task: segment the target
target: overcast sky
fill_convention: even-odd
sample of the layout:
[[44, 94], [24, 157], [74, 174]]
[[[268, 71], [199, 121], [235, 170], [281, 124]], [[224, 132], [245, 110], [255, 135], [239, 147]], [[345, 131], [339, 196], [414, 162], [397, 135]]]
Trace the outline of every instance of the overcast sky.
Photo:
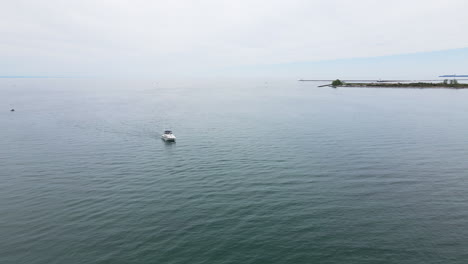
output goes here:
[[67, 1], [51, 0], [2, 0], [0, 11], [0, 75], [107, 76], [135, 75], [140, 76], [176, 75], [183, 73], [203, 74], [223, 72], [227, 69], [244, 67], [253, 69], [259, 65], [272, 65], [394, 55], [456, 49], [468, 47], [468, 0], [400, 0], [382, 1], [360, 0], [290, 0], [286, 1], [264, 0], [232, 1], [214, 0], [187, 1], [181, 0], [110, 0], [106, 1], [94, 0]]

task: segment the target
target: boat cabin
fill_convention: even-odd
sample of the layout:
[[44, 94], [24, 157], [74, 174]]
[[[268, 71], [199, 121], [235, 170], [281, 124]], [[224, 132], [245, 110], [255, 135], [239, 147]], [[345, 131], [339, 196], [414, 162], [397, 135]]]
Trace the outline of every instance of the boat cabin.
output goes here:
[[172, 134], [172, 131], [170, 130], [166, 130], [165, 129], [164, 134]]

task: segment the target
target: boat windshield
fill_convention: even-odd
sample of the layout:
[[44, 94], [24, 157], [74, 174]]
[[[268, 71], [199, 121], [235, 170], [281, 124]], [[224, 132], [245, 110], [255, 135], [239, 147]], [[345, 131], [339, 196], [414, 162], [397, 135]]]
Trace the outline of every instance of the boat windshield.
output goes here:
[[172, 134], [172, 131], [168, 130], [167, 130], [163, 133], [168, 134]]

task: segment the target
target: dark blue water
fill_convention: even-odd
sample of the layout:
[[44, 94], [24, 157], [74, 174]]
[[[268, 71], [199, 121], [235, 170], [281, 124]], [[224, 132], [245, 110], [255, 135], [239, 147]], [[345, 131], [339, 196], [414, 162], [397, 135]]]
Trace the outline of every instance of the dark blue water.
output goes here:
[[[468, 263], [468, 90], [421, 89], [317, 88], [315, 83], [257, 81], [189, 82], [111, 81], [59, 79], [1, 79], [0, 87], [0, 263], [331, 263]], [[158, 137], [164, 129], [172, 129], [179, 140], [174, 144], [165, 143]]]

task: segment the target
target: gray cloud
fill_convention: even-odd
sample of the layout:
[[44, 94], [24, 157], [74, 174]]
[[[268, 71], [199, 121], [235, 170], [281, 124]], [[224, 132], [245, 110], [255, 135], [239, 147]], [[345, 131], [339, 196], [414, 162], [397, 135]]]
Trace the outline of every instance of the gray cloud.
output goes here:
[[154, 74], [174, 74], [181, 71], [202, 72], [219, 68], [245, 65], [286, 63], [297, 61], [312, 61], [359, 57], [366, 57], [467, 47], [468, 37], [465, 33], [468, 23], [466, 12], [467, 2], [463, 0], [410, 0], [376, 1], [365, 0], [347, 1], [343, 0], [289, 1], [262, 0], [238, 1], [203, 0], [199, 1], [166, 1], [124, 0], [100, 1], [96, 0], [66, 1], [53, 0], [45, 1], [17, 1], [4, 1], [0, 10], [0, 55], [2, 59], [0, 69], [8, 74], [40, 74]]

